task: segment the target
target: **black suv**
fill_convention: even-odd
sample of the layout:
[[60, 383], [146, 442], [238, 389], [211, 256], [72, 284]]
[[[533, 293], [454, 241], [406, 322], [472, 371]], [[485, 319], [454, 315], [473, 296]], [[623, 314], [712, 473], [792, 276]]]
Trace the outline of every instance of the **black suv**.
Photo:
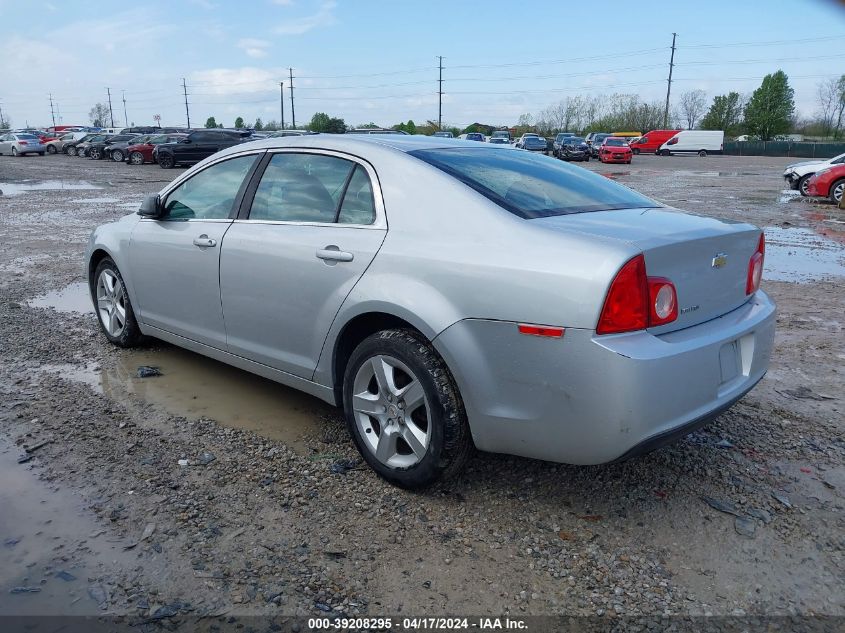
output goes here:
[[167, 143], [156, 146], [156, 155], [159, 166], [166, 169], [179, 165], [195, 164], [221, 150], [248, 140], [250, 136], [250, 132], [243, 132], [224, 130], [203, 130], [191, 132], [183, 139], [174, 143]]

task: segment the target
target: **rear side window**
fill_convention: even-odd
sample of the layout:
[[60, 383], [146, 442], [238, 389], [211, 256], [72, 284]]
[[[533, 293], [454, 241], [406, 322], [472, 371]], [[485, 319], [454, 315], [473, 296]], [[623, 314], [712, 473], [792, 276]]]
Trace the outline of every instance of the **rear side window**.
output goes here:
[[554, 159], [525, 152], [503, 152], [495, 149], [451, 148], [412, 151], [411, 155], [451, 175], [518, 217], [529, 219], [584, 212], [633, 208], [654, 208], [662, 205], [604, 177], [582, 168], [573, 166]]
[[349, 182], [338, 216], [337, 222], [347, 224], [359, 224], [363, 225], [372, 224], [375, 220], [375, 210], [372, 186], [368, 175], [363, 167], [358, 164]]

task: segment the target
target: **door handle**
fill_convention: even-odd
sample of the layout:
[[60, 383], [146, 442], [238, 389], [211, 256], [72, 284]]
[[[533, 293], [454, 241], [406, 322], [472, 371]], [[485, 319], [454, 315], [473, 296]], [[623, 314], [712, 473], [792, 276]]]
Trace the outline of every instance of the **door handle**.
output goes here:
[[216, 246], [217, 242], [215, 239], [210, 238], [205, 234], [203, 234], [198, 237], [194, 238], [193, 243], [195, 246], [207, 248]]
[[327, 263], [332, 262], [349, 262], [353, 261], [354, 257], [353, 253], [342, 251], [335, 245], [331, 245], [316, 251], [316, 257]]

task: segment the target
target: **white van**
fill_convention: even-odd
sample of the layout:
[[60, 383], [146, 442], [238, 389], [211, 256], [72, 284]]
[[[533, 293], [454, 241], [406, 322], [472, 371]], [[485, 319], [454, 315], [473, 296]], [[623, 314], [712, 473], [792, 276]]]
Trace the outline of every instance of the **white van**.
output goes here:
[[666, 156], [677, 154], [697, 154], [702, 157], [711, 154], [721, 154], [723, 150], [724, 131], [689, 130], [682, 130], [665, 142], [654, 152], [659, 155]]

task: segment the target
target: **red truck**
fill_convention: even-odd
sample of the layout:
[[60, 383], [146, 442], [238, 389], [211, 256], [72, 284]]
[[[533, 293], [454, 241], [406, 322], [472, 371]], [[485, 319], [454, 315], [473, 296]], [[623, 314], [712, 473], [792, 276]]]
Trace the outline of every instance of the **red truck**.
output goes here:
[[640, 154], [641, 152], [654, 153], [665, 142], [677, 134], [681, 130], [652, 130], [629, 144], [631, 149], [634, 154]]

